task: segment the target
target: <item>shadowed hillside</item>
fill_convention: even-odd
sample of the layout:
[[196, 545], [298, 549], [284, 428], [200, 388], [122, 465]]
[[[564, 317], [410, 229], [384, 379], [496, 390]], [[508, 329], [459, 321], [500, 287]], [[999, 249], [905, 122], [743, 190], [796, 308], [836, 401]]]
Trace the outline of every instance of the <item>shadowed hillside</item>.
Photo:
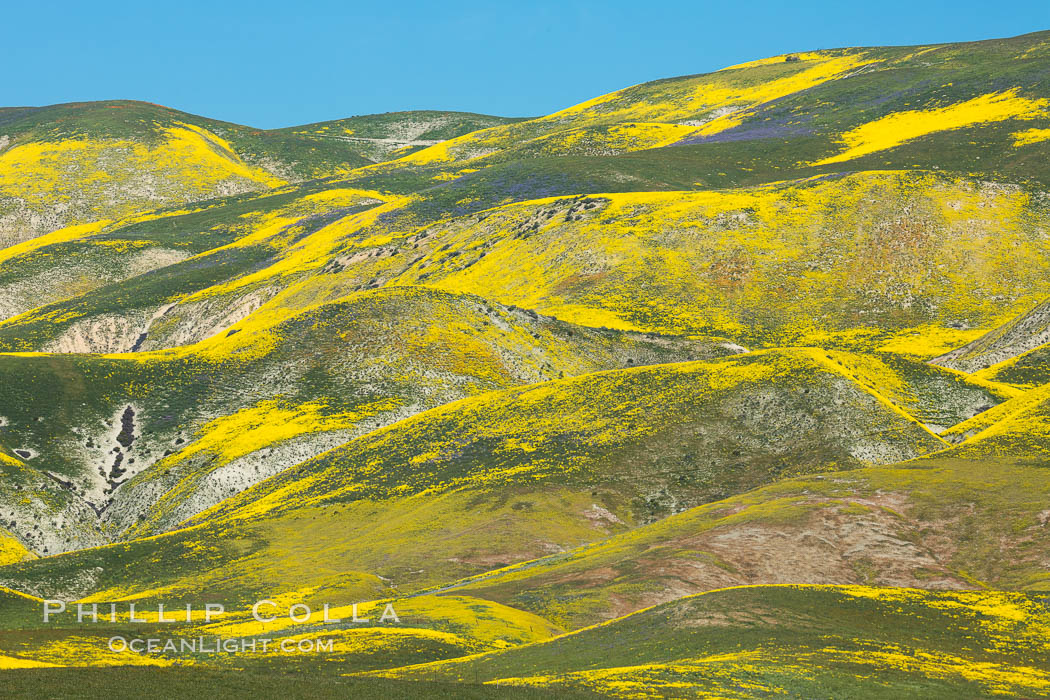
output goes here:
[[[358, 438], [229, 499], [191, 521], [192, 527], [148, 540], [50, 558], [19, 573], [2, 572], [12, 586], [29, 590], [120, 591], [119, 596], [158, 587], [185, 595], [206, 582], [216, 595], [247, 596], [256, 584], [275, 594], [281, 585], [351, 585], [352, 576], [412, 590], [573, 547], [798, 473], [893, 462], [948, 447], [945, 443], [875, 390], [863, 387], [820, 350], [800, 349], [746, 354], [711, 362], [684, 363], [594, 374], [476, 397], [435, 409]], [[130, 483], [131, 493], [148, 493], [147, 524], [172, 523], [191, 477], [164, 495], [147, 485], [165, 481], [156, 468]], [[73, 572], [99, 571], [90, 581]], [[155, 565], [138, 566], [148, 556]]]
[[685, 595], [732, 585], [776, 583], [823, 583], [904, 586], [937, 589], [998, 588], [1044, 591], [1049, 581], [1042, 564], [1048, 541], [1045, 525], [1050, 483], [1045, 471], [1011, 459], [954, 459], [936, 456], [899, 465], [795, 478], [691, 510], [577, 550], [517, 565], [448, 587], [453, 593], [474, 595], [521, 607], [571, 628], [598, 622]]

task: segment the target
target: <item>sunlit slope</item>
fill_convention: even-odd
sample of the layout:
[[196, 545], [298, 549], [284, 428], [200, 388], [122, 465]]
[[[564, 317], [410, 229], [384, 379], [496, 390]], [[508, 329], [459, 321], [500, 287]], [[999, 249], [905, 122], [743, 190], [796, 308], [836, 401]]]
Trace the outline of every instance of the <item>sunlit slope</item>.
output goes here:
[[244, 192], [264, 190], [282, 184], [284, 179], [256, 164], [246, 162], [230, 143], [231, 130], [244, 129], [145, 103], [109, 102], [59, 105], [16, 112], [0, 124], [0, 244], [9, 244], [70, 225], [123, 216], [144, 210]]
[[[605, 369], [710, 357], [734, 351], [712, 343], [583, 328], [472, 297], [430, 290], [401, 288], [368, 292], [268, 325], [249, 326], [180, 351], [126, 355], [0, 355], [0, 438], [10, 451], [13, 471], [0, 484], [3, 500], [0, 517], [16, 520], [19, 537], [39, 551], [61, 551], [115, 537], [150, 513], [150, 526], [169, 526], [279, 471], [367, 431], [446, 402], [487, 391]], [[80, 524], [73, 531], [47, 526], [55, 521], [51, 511]], [[21, 490], [23, 483], [34, 490], [30, 498]]]
[[[210, 314], [207, 329], [231, 322], [213, 309], [239, 309], [250, 298], [271, 299], [267, 313], [281, 315], [366, 288], [410, 285], [473, 293], [582, 324], [680, 334], [728, 336], [745, 345], [829, 344], [870, 350], [880, 348], [927, 359], [962, 345], [1020, 314], [1050, 293], [1050, 249], [1039, 231], [1049, 223], [1038, 192], [932, 173], [866, 173], [743, 189], [693, 192], [612, 193], [533, 200], [431, 222], [421, 199], [399, 200], [332, 223], [281, 251], [269, 265], [183, 299], [168, 316], [185, 329], [195, 314]], [[40, 349], [61, 326], [42, 324], [33, 315], [0, 326], [0, 340], [13, 349]], [[71, 307], [59, 304], [48, 311], [65, 319]]]
[[[110, 517], [123, 528], [155, 531], [167, 528], [282, 469], [369, 430], [450, 401], [496, 389], [608, 369], [724, 355], [735, 350], [717, 343], [584, 328], [472, 297], [420, 289], [400, 288], [359, 293], [345, 301], [323, 305], [271, 326], [236, 325], [226, 337], [209, 340], [190, 351], [206, 358], [245, 357], [237, 382], [245, 387], [262, 385], [269, 400], [253, 404], [237, 399], [238, 412], [222, 411], [200, 429], [198, 438], [125, 486]], [[215, 387], [224, 394], [232, 390], [229, 374]], [[317, 440], [283, 440], [317, 432]], [[335, 409], [347, 405], [345, 414]]]
[[200, 517], [253, 517], [311, 506], [418, 492], [492, 488], [503, 482], [549, 481], [563, 485], [604, 483], [612, 492], [644, 489], [652, 495], [646, 502], [612, 499], [603, 506], [630, 523], [645, 522], [731, 492], [740, 492], [774, 477], [819, 468], [889, 462], [940, 448], [944, 443], [881, 395], [860, 386], [820, 349], [801, 348], [741, 354], [710, 362], [681, 363], [594, 374], [492, 394], [447, 405], [359, 439], [286, 473]]
[[[868, 173], [731, 191], [616, 193], [528, 201], [441, 221], [408, 233], [395, 211], [354, 232], [351, 244], [331, 253], [340, 266], [333, 274], [304, 282], [293, 292], [296, 303], [347, 293], [363, 285], [421, 285], [474, 293], [588, 325], [735, 336], [745, 343], [793, 344], [830, 342], [872, 348], [887, 343], [886, 348], [929, 358], [964, 343], [1026, 309], [1049, 292], [1050, 249], [1038, 231], [1048, 224], [1038, 196], [1025, 188], [988, 184], [934, 173]], [[369, 231], [389, 238], [372, 256], [358, 255], [353, 243]]]
[[506, 157], [508, 150], [517, 155], [607, 154], [669, 145], [690, 138], [715, 134], [739, 124], [743, 116], [752, 108], [842, 77], [863, 66], [876, 61], [861, 50], [846, 50], [805, 53], [804, 60], [788, 61], [781, 57], [713, 73], [660, 80], [631, 87], [599, 97], [544, 117], [473, 133], [407, 156], [404, 162], [422, 164], [492, 159], [493, 155]]
[[[153, 539], [49, 558], [42, 568], [24, 568], [11, 579], [25, 590], [41, 591], [50, 586], [74, 586], [83, 593], [111, 588], [116, 596], [158, 587], [180, 597], [206, 586], [217, 594], [248, 597], [278, 590], [281, 585], [332, 586], [342, 581], [385, 581], [403, 591], [437, 584], [592, 541], [796, 473], [890, 461], [941, 449], [946, 444], [881, 396], [859, 385], [821, 351], [801, 349], [740, 355], [712, 362], [681, 363], [595, 374], [486, 395], [446, 405], [356, 439], [227, 500], [190, 522], [200, 524]], [[167, 498], [145, 490], [151, 502], [145, 526], [171, 510]], [[76, 570], [100, 570], [92, 581], [78, 581]]]
[[[1050, 295], [1047, 243], [1038, 232], [1048, 225], [1047, 210], [1038, 190], [940, 174], [898, 171], [862, 173], [733, 190], [593, 194], [532, 200], [459, 215], [425, 197], [393, 197], [367, 211], [349, 211], [337, 193], [371, 192], [340, 187], [331, 189], [332, 203], [317, 200], [310, 217], [265, 208], [264, 203], [210, 210], [207, 216], [227, 216], [224, 231], [240, 231], [238, 240], [144, 275], [40, 307], [0, 325], [0, 347], [8, 350], [127, 351], [147, 329], [143, 350], [195, 342], [222, 331], [272, 300], [268, 313], [287, 314], [367, 288], [396, 285], [425, 286], [472, 293], [586, 325], [672, 333], [736, 337], [744, 345], [814, 344], [890, 350], [928, 359], [957, 348], [1010, 321]], [[155, 240], [141, 231], [160, 230], [162, 223], [149, 223], [106, 235], [114, 240]], [[191, 226], [205, 214], [187, 214], [157, 220]], [[27, 300], [38, 286], [30, 279], [18, 291]]]
[[[202, 664], [217, 673], [366, 673], [619, 696], [1039, 697], [1050, 694], [1047, 636], [1050, 456], [1050, 237], [1050, 32], [972, 44], [841, 49], [761, 59], [713, 73], [640, 84], [534, 120], [439, 112], [386, 113], [265, 132], [131, 101], [0, 110], [0, 585], [46, 597], [200, 604], [202, 592], [233, 609], [267, 597], [281, 604], [396, 600], [406, 619], [394, 627], [279, 623], [265, 628], [242, 611], [216, 624], [180, 624], [172, 634], [307, 636], [336, 642], [334, 657], [138, 658], [142, 662]], [[122, 660], [106, 648], [109, 627], [39, 627], [39, 603], [0, 587], [0, 666], [101, 665]]]
[[[205, 250], [182, 261], [60, 301], [41, 305], [0, 324], [0, 349], [14, 351], [78, 352], [120, 352], [163, 349], [197, 342], [228, 329], [277, 295], [313, 277], [319, 286], [344, 266], [336, 254], [345, 252], [358, 261], [388, 254], [384, 246], [391, 241], [388, 221], [397, 217], [412, 199], [325, 183], [310, 183], [266, 196], [234, 198], [191, 212], [174, 212], [94, 231], [84, 245], [104, 245], [106, 241], [195, 241]], [[362, 284], [336, 295], [314, 295], [298, 304], [285, 305], [266, 315], [266, 323], [283, 320], [308, 307], [378, 285]], [[46, 257], [47, 247], [29, 241], [25, 254]], [[76, 269], [81, 260], [59, 260]], [[31, 278], [22, 291], [26, 296], [32, 292]]]
[[[537, 159], [598, 158], [552, 163], [548, 187], [590, 181], [666, 180], [657, 161], [675, 162], [674, 172], [693, 172], [691, 183], [721, 186], [848, 169], [918, 168], [973, 172], [1005, 179], [1041, 178], [1050, 129], [1045, 92], [1046, 34], [1004, 40], [923, 47], [837, 49], [761, 59], [708, 74], [666, 79], [627, 88], [541, 118], [522, 121], [453, 112], [410, 112], [367, 116], [268, 131], [212, 120], [147, 103], [115, 101], [5, 110], [0, 122], [0, 166], [6, 174], [2, 217], [5, 240], [14, 241], [68, 225], [237, 192], [263, 190], [277, 183], [341, 174], [385, 184], [370, 189], [417, 192], [492, 165]], [[618, 178], [603, 177], [607, 156], [670, 146], [677, 153], [614, 164]], [[538, 173], [503, 173], [503, 186], [529, 187]], [[421, 147], [398, 162], [369, 166]], [[57, 193], [62, 207], [45, 206]]]
[[470, 177], [470, 171], [517, 159], [604, 156], [669, 146], [687, 153], [659, 156], [683, 160], [686, 170], [696, 173], [693, 181], [727, 186], [758, 177], [760, 182], [806, 173], [851, 169], [921, 167], [1044, 179], [1048, 174], [1040, 163], [1045, 157], [1050, 114], [1047, 110], [1045, 67], [1050, 51], [1046, 32], [1002, 40], [912, 47], [880, 47], [812, 51], [757, 60], [712, 73], [664, 79], [627, 88], [540, 118], [483, 130], [427, 148], [377, 170], [387, 172], [420, 169], [440, 177]]
[[[244, 195], [135, 215], [122, 219], [68, 227], [0, 250], [0, 321], [66, 298], [66, 324], [74, 324], [85, 315], [96, 316], [108, 311], [115, 327], [122, 324], [111, 315], [116, 310], [128, 317], [143, 309], [152, 315], [162, 301], [216, 281], [192, 272], [208, 266], [210, 252], [251, 236], [251, 244], [242, 248], [259, 250], [267, 245], [272, 251], [337, 219], [382, 203], [379, 193], [311, 184], [280, 189], [276, 194]], [[110, 333], [92, 333], [87, 345], [79, 350], [127, 350], [136, 342], [136, 337], [116, 339]], [[123, 303], [115, 307], [104, 304], [105, 297], [125, 281], [158, 270], [156, 277], [172, 277], [167, 289], [160, 285], [149, 293], [149, 277], [127, 282]], [[197, 259], [184, 266], [163, 270], [191, 258]], [[109, 287], [93, 298], [90, 293]], [[101, 331], [105, 323], [94, 324]], [[226, 274], [238, 274], [236, 268]]]
[[[431, 227], [426, 244], [434, 252], [401, 275], [397, 281], [467, 291], [574, 319], [607, 320], [607, 324], [672, 331], [753, 334], [770, 340], [822, 331], [856, 331], [877, 337], [898, 330], [931, 326], [942, 329], [983, 327], [1000, 320], [1004, 311], [1043, 296], [1050, 250], [1030, 234], [1042, 216], [1023, 190], [981, 185], [928, 174], [862, 174], [835, 180], [742, 191], [603, 195], [567, 202], [541, 201], [494, 211], [480, 222], [474, 219]], [[927, 341], [936, 348], [938, 333]]]
[[[762, 59], [708, 74], [666, 79], [627, 88], [538, 119], [524, 121], [458, 113], [411, 112], [367, 116], [264, 132], [144, 103], [113, 101], [6, 110], [0, 123], [0, 163], [11, 176], [5, 180], [3, 229], [9, 242], [67, 225], [236, 192], [263, 190], [277, 182], [346, 174], [384, 191], [419, 192], [456, 178], [470, 180], [490, 165], [553, 159], [538, 171], [505, 171], [486, 187], [509, 191], [525, 188], [580, 192], [605, 190], [581, 184], [649, 182], [648, 188], [666, 189], [669, 180], [691, 172], [682, 185], [726, 186], [849, 169], [906, 168], [940, 169], [1010, 180], [1042, 180], [1049, 130], [1045, 80], [1047, 36], [1043, 33], [1003, 40], [923, 47], [838, 49]], [[402, 147], [417, 148], [431, 141], [442, 141], [391, 163], [369, 166], [376, 159], [395, 158]], [[54, 193], [66, 198], [60, 207], [43, 206]], [[617, 154], [640, 151], [651, 155], [624, 161]]]
[[940, 593], [855, 586], [759, 586], [723, 590], [679, 600], [549, 641], [474, 657], [384, 672], [389, 678], [450, 679], [553, 689], [586, 689], [614, 698], [708, 697], [749, 699], [759, 696], [898, 698], [1043, 697], [1050, 691], [1047, 636], [1050, 620], [1043, 597], [985, 591]]

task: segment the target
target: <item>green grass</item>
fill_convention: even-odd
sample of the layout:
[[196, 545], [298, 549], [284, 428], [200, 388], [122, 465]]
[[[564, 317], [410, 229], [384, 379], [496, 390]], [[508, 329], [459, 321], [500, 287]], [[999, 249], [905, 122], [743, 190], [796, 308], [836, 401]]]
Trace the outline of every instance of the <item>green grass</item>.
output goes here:
[[468, 700], [491, 698], [521, 699], [563, 697], [597, 697], [585, 691], [565, 692], [441, 682], [405, 682], [396, 680], [343, 678], [298, 672], [294, 667], [282, 672], [271, 672], [201, 669], [189, 667], [156, 668], [114, 667], [110, 668], [89, 668], [10, 670], [0, 671], [0, 681], [6, 698], [14, 700], [131, 700], [145, 697], [176, 700], [204, 694], [219, 697], [249, 697], [264, 700], [308, 700], [343, 697], [364, 700], [414, 700], [421, 698]]
[[[929, 698], [988, 697], [998, 694], [1035, 697], [1049, 685], [1044, 632], [1050, 619], [1045, 597], [995, 593], [943, 593], [886, 589], [842, 589], [820, 586], [761, 586], [723, 590], [679, 600], [547, 642], [443, 664], [434, 664], [387, 673], [394, 677], [447, 680], [541, 678], [540, 687], [590, 689], [616, 696], [629, 692], [632, 682], [659, 697], [681, 697], [683, 692], [738, 698], [777, 693], [803, 697], [876, 698], [922, 697]], [[971, 674], [979, 664], [1001, 665], [1004, 675], [994, 681]], [[956, 667], [945, 672], [934, 659], [950, 659]], [[899, 655], [903, 661], [878, 658], [880, 652]], [[621, 669], [613, 678], [603, 678], [603, 671]]]

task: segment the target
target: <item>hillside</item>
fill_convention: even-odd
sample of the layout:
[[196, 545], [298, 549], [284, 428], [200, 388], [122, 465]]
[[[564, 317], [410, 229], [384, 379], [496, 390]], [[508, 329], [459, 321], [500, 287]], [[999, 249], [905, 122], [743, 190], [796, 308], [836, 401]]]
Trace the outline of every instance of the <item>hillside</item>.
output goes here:
[[234, 149], [222, 124], [154, 105], [132, 102], [75, 103], [23, 110], [3, 116], [0, 140], [0, 242], [10, 245], [65, 226], [119, 217], [151, 209], [246, 192], [266, 190], [284, 184], [285, 180], [257, 164], [246, 162]]
[[[302, 199], [329, 188], [361, 192], [384, 204], [365, 217], [321, 213], [285, 251], [266, 250], [200, 232], [236, 229], [266, 237], [278, 201], [268, 198], [208, 203], [207, 214], [173, 211], [132, 226], [108, 221], [103, 240], [124, 241], [125, 254], [80, 248], [85, 232], [67, 230], [55, 252], [92, 273], [72, 275], [43, 294], [39, 311], [0, 329], [0, 349], [67, 351], [77, 346], [55, 335], [106, 336], [110, 327], [141, 326], [163, 309], [180, 328], [162, 347], [201, 340], [246, 313], [231, 314], [287, 292], [300, 308], [368, 287], [410, 283], [475, 293], [579, 323], [658, 332], [733, 336], [743, 345], [817, 344], [901, 351], [927, 359], [962, 346], [1027, 311], [1050, 295], [1046, 285], [1046, 204], [1040, 172], [1048, 115], [1041, 66], [1050, 45], [1046, 33], [977, 44], [814, 52], [760, 60], [713, 73], [642, 84], [539, 119], [507, 120], [466, 114], [419, 112], [369, 116], [278, 131], [319, 148], [353, 139], [449, 140], [383, 163], [311, 173], [339, 176], [283, 196]], [[163, 139], [182, 122], [226, 140], [248, 168], [266, 164], [248, 153], [255, 136], [244, 129], [145, 105], [122, 105], [132, 112], [91, 103], [62, 118], [13, 112], [20, 129], [60, 142], [132, 128], [140, 139]], [[13, 299], [8, 316], [27, 311], [38, 288], [53, 284], [17, 271], [6, 278]], [[139, 230], [172, 230], [197, 242], [193, 251], [140, 239]], [[594, 147], [588, 131], [615, 130], [616, 147]], [[106, 212], [111, 221], [163, 203]], [[83, 349], [98, 351], [128, 350], [123, 340]], [[271, 169], [283, 183], [306, 177]], [[201, 280], [200, 264], [223, 271]]]
[[[1039, 697], [1050, 695], [1047, 595], [1050, 585], [1050, 169], [1050, 31], [963, 44], [827, 49], [762, 58], [709, 73], [643, 82], [543, 116], [516, 119], [461, 112], [395, 111], [264, 131], [130, 100], [0, 109], [0, 686], [15, 698], [41, 691], [98, 697], [157, 687], [266, 696], [457, 697]], [[290, 653], [113, 652], [112, 635], [302, 642]], [[100, 623], [76, 621], [74, 606], [120, 602], [123, 611]], [[170, 624], [158, 614], [208, 602], [227, 605], [217, 621], [194, 609]], [[58, 623], [40, 623], [42, 598], [66, 600], [71, 612]], [[267, 623], [252, 618], [251, 603], [266, 599], [283, 612]], [[304, 620], [284, 615], [296, 602], [312, 606]], [[135, 622], [126, 604], [138, 603], [149, 621]]]
[[[325, 188], [310, 183], [273, 193], [232, 197], [172, 210], [162, 210], [65, 228], [0, 250], [0, 321], [37, 309], [76, 308], [80, 313], [66, 313], [68, 324], [85, 315], [95, 319], [91, 332], [80, 335], [81, 348], [70, 342], [61, 350], [110, 351], [130, 350], [141, 328], [170, 299], [228, 280], [275, 256], [282, 245], [337, 219], [375, 207], [384, 201], [379, 193], [343, 188]], [[22, 332], [18, 347], [23, 347], [35, 334]], [[49, 320], [47, 326], [52, 335], [65, 328]], [[32, 323], [32, 315], [23, 320], [22, 326]]]
[[[419, 284], [480, 294], [574, 320], [624, 328], [737, 336], [746, 344], [819, 343], [829, 335], [841, 343], [874, 345], [921, 329], [929, 344], [943, 334], [987, 326], [1001, 319], [1005, 307], [1026, 305], [1044, 294], [1043, 270], [1048, 253], [1030, 232], [1046, 224], [1044, 209], [1025, 191], [918, 173], [866, 173], [844, 177], [729, 191], [593, 195], [585, 198], [541, 200], [442, 222], [422, 230], [411, 243], [426, 253], [396, 275], [393, 283]], [[528, 261], [527, 276], [514, 261]]]
[[604, 95], [547, 116], [463, 136], [410, 155], [390, 168], [421, 167], [451, 175], [509, 160], [553, 156], [614, 155], [657, 148], [650, 157], [623, 160], [649, 170], [656, 159], [688, 168], [702, 186], [727, 186], [848, 170], [919, 168], [973, 172], [976, 160], [980, 171], [1013, 180], [1032, 179], [1045, 183], [1043, 160], [1047, 122], [1046, 79], [1042, 67], [1050, 50], [1047, 31], [1003, 40], [927, 46], [858, 48], [803, 52], [752, 61], [707, 74], [657, 80]]

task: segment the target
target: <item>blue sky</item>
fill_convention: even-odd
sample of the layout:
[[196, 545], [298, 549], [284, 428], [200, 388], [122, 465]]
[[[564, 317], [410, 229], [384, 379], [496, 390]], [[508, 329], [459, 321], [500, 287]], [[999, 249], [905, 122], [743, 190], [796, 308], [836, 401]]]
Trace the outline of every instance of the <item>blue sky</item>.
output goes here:
[[1050, 28], [1049, 0], [969, 1], [880, 0], [876, 2], [760, 0], [712, 3], [696, 0], [513, 2], [375, 2], [178, 0], [168, 3], [109, 1], [39, 2], [5, 3], [3, 10], [5, 71], [0, 87], [0, 105], [39, 105], [70, 101], [127, 98], [156, 102], [206, 116], [269, 128], [370, 113], [411, 109], [452, 109], [516, 116], [544, 114], [622, 87], [663, 77], [711, 71], [738, 62], [792, 51], [843, 46], [934, 43], [1010, 36]]

